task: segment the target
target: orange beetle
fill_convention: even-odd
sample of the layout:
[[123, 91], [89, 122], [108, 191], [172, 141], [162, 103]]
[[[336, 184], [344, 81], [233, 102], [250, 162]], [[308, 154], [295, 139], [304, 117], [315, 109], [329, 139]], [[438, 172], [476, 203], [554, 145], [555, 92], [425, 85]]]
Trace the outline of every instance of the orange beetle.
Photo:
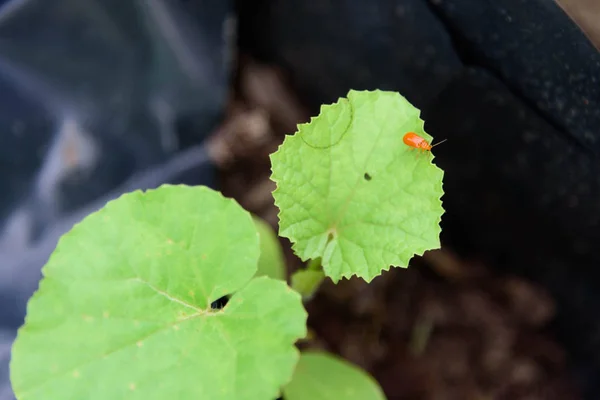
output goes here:
[[433, 146], [428, 143], [426, 139], [425, 139], [413, 132], [407, 132], [403, 138], [403, 142], [408, 146], [412, 148], [420, 150], [422, 152], [427, 151], [431, 151], [432, 147], [434, 147], [444, 142], [446, 139], [433, 145]]

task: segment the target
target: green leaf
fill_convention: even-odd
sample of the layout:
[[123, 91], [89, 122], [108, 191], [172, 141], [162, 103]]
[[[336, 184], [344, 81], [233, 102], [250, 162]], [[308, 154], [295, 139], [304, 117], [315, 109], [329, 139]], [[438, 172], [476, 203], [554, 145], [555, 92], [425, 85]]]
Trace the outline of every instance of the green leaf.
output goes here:
[[253, 217], [260, 239], [260, 257], [258, 263], [258, 268], [256, 276], [267, 276], [271, 278], [286, 281], [286, 267], [283, 252], [279, 241], [271, 226], [258, 217]]
[[291, 278], [291, 287], [295, 290], [301, 294], [304, 299], [310, 299], [314, 294], [322, 283], [325, 276], [323, 271], [321, 270], [300, 269], [293, 274]]
[[272, 167], [272, 179], [278, 185], [273, 195], [280, 210], [279, 217], [280, 235], [289, 238], [297, 255], [304, 261], [322, 256], [323, 271], [335, 282], [355, 274], [368, 282], [392, 265], [406, 267], [414, 254], [421, 255], [427, 250], [439, 248], [440, 221], [443, 210], [441, 200], [443, 171], [432, 163], [433, 155], [429, 152], [420, 155], [402, 142], [405, 132], [413, 131], [431, 142], [431, 136], [424, 132], [424, 122], [419, 118], [420, 112], [397, 92], [373, 91], [350, 91], [347, 99], [343, 98], [334, 104], [322, 106], [320, 115], [307, 124], [302, 124], [295, 135], [286, 137], [279, 149], [271, 155]]
[[352, 364], [342, 359], [326, 353], [306, 352], [301, 355], [291, 382], [286, 385], [283, 390], [285, 400], [386, 400], [383, 392], [375, 380], [363, 370]]
[[[156, 190], [126, 194], [89, 216], [62, 237], [43, 271], [44, 276], [39, 289], [29, 302], [25, 325], [21, 328], [13, 348], [10, 379], [18, 399], [62, 400], [69, 399], [103, 400], [134, 399], [273, 399], [291, 376], [298, 358], [295, 341], [306, 335], [306, 314], [299, 295], [282, 282], [265, 277], [254, 278], [259, 254], [258, 234], [249, 214], [233, 201], [208, 188], [165, 185]], [[223, 309], [211, 309], [211, 302], [231, 293], [231, 298]]]

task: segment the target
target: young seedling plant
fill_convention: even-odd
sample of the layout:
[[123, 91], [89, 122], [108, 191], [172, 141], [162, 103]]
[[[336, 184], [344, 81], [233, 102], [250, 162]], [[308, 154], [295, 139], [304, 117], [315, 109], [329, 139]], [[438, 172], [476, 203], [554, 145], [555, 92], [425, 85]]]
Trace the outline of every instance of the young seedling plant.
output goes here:
[[336, 104], [322, 106], [319, 116], [300, 126], [296, 135], [287, 136], [277, 152], [271, 155], [273, 180], [278, 184], [273, 196], [279, 209], [279, 234], [290, 239], [296, 254], [304, 261], [311, 260], [307, 269], [299, 271], [292, 281], [308, 295], [325, 275], [335, 282], [355, 275], [369, 282], [391, 266], [405, 267], [414, 255], [421, 255], [427, 250], [439, 248], [440, 221], [443, 211], [441, 199], [443, 171], [432, 163], [433, 154], [426, 150], [424, 156], [403, 141], [405, 134], [410, 131], [431, 143], [432, 137], [424, 131], [424, 122], [420, 118], [420, 112], [397, 92], [378, 91], [350, 91], [347, 98], [342, 98]]
[[355, 275], [369, 281], [391, 265], [406, 267], [411, 256], [439, 247], [443, 171], [431, 163], [432, 156], [418, 157], [401, 141], [404, 133], [411, 131], [430, 141], [417, 110], [398, 93], [379, 91], [350, 91], [347, 98], [322, 108], [320, 115], [288, 137], [272, 158], [273, 180], [278, 184], [273, 196], [280, 211], [280, 235], [291, 239], [295, 253], [309, 265], [292, 276], [292, 290], [285, 282], [285, 264], [275, 233], [262, 220], [254, 218], [234, 201], [209, 188], [166, 185], [145, 192], [137, 191], [123, 195], [79, 223], [61, 239], [44, 268], [39, 288], [28, 303], [27, 316], [14, 344], [10, 369], [12, 386], [18, 400], [54, 400], [75, 399], [98, 400], [145, 399], [272, 400], [282, 396], [287, 400], [377, 400], [385, 398], [377, 383], [367, 373], [333, 355], [308, 351], [300, 354], [294, 344], [307, 335], [307, 315], [300, 295], [310, 296], [326, 276], [335, 281]]

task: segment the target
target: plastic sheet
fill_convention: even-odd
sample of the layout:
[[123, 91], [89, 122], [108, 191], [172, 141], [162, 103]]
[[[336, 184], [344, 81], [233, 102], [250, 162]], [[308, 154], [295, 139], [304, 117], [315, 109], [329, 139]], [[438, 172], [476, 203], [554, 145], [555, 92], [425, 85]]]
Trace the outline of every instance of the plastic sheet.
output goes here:
[[9, 380], [9, 373], [8, 369], [9, 363], [11, 346], [14, 339], [12, 332], [0, 330], [0, 400], [10, 400], [14, 399], [14, 397], [10, 387]]
[[40, 271], [60, 236], [81, 219], [123, 193], [137, 189], [156, 187], [163, 183], [212, 184], [213, 169], [202, 146], [203, 141], [221, 119], [227, 92], [229, 60], [228, 39], [230, 1], [122, 0], [0, 0], [0, 200], [0, 333], [0, 366], [0, 400], [13, 398], [5, 382], [8, 373], [6, 349], [24, 316], [26, 301], [37, 287]]

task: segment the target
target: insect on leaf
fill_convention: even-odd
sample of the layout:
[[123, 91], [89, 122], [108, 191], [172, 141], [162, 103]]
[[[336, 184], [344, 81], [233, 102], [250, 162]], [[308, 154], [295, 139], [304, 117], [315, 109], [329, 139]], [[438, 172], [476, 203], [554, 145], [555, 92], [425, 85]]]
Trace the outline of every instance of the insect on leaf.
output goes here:
[[347, 98], [342, 98], [335, 104], [322, 106], [320, 115], [305, 124], [299, 125], [297, 134], [286, 137], [279, 149], [271, 155], [272, 167], [272, 180], [278, 185], [273, 195], [279, 210], [280, 235], [289, 238], [297, 255], [303, 260], [321, 257], [324, 271], [334, 282], [355, 275], [369, 281], [391, 265], [405, 267], [413, 256], [439, 247], [440, 222], [443, 211], [441, 199], [443, 171], [432, 163], [433, 156], [430, 152], [420, 155], [402, 142], [405, 132], [414, 132], [431, 142], [432, 137], [424, 131], [424, 123], [420, 118], [420, 112], [397, 92], [375, 91], [350, 91]]

